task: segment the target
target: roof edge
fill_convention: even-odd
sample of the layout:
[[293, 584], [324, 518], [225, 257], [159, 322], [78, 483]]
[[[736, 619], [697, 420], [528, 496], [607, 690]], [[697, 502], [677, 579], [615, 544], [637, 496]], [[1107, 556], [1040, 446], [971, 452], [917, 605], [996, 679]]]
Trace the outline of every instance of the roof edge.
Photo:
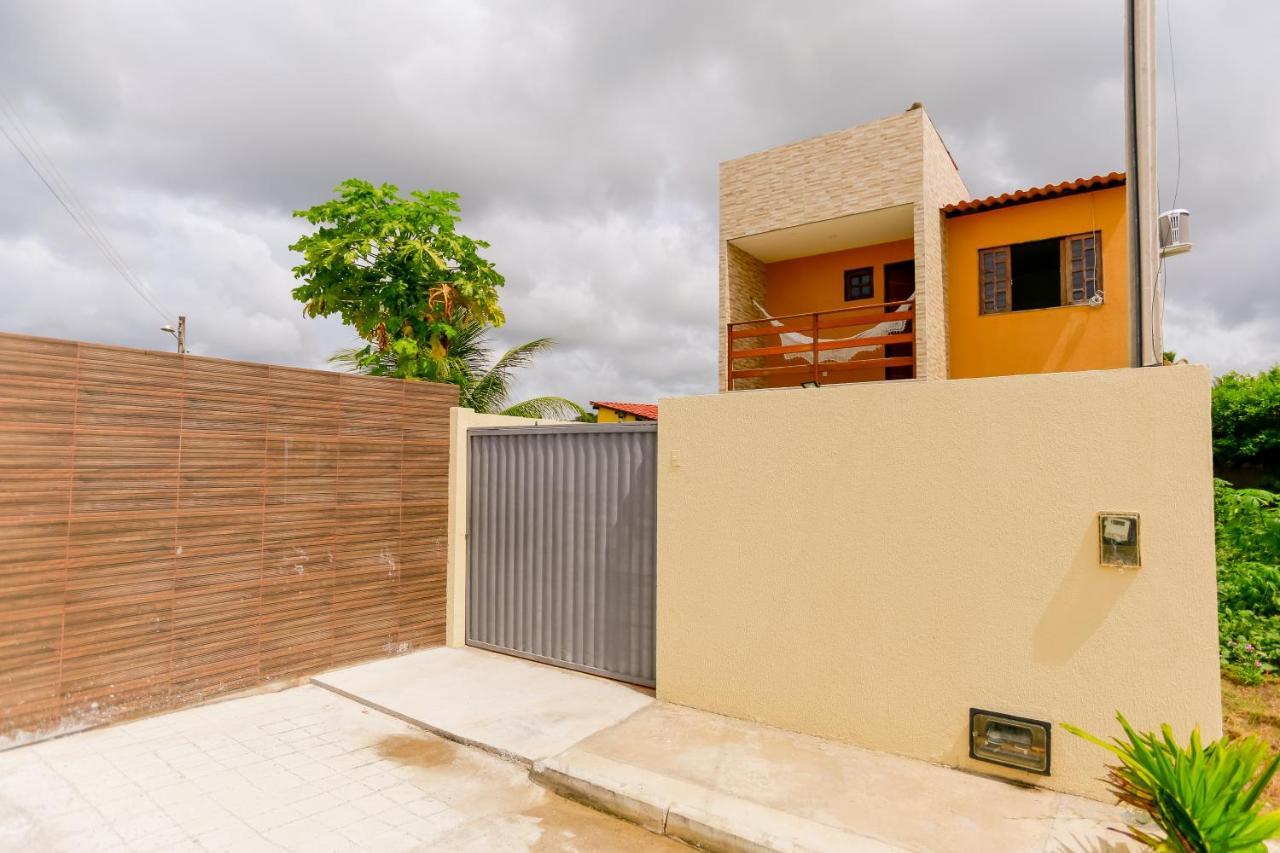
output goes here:
[[658, 408], [657, 404], [614, 401], [602, 401], [588, 400], [589, 404], [594, 408], [607, 408], [627, 413], [634, 416], [650, 420], [658, 420]]
[[944, 206], [941, 211], [949, 218], [1077, 194], [1124, 186], [1127, 178], [1124, 172], [1111, 172], [1107, 174], [1019, 190], [1001, 195], [959, 202]]

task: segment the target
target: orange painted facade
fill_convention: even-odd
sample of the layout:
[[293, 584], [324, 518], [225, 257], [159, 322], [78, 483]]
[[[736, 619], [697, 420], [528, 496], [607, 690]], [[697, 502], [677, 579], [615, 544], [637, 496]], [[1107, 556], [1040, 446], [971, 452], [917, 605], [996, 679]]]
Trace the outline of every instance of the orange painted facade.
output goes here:
[[[851, 308], [885, 302], [885, 264], [913, 260], [913, 240], [905, 239], [875, 245], [779, 261], [765, 265], [765, 309], [770, 316], [777, 316]], [[870, 298], [845, 301], [844, 296], [844, 272], [849, 269], [872, 268], [873, 292]], [[873, 381], [885, 379], [884, 368], [868, 368], [842, 373], [840, 381]], [[865, 329], [866, 325], [829, 330], [819, 335], [821, 339], [841, 338]], [[796, 383], [790, 378], [765, 379], [764, 387], [786, 387]], [[878, 350], [856, 355], [855, 360], [879, 359], [884, 354]], [[765, 363], [773, 365], [788, 364], [784, 359], [774, 357]], [[819, 372], [821, 381], [830, 381], [830, 377]]]
[[[907, 239], [893, 242], [765, 264], [766, 310], [772, 316], [855, 307], [860, 304], [884, 303], [884, 264], [913, 259], [913, 240]], [[873, 267], [873, 296], [869, 299], [845, 302], [843, 288], [843, 274], [846, 269]]]
[[[944, 217], [948, 377], [957, 378], [1119, 368], [1128, 366], [1129, 302], [1125, 187], [1121, 185], [1085, 190], [1068, 187], [1070, 194], [1024, 200], [988, 199], [956, 205], [967, 212]], [[1058, 238], [1098, 231], [1103, 301], [1101, 305], [1071, 305], [981, 314], [979, 300], [979, 256], [983, 249]], [[886, 302], [885, 265], [914, 259], [914, 241], [907, 239], [764, 264], [764, 312], [773, 317], [843, 309]], [[848, 302], [844, 298], [844, 271], [868, 266], [873, 270], [873, 296]], [[818, 376], [822, 383], [885, 379], [883, 367]], [[769, 356], [758, 364], [775, 367], [806, 363], [797, 356]], [[801, 381], [792, 375], [760, 379], [764, 387], [787, 387]], [[826, 329], [818, 337], [823, 340], [847, 338], [862, 328]], [[853, 355], [854, 361], [883, 358], [883, 350]], [[1017, 269], [1012, 278], [1017, 288]]]
[[[1127, 367], [1129, 307], [1125, 187], [1119, 186], [947, 218], [946, 222], [949, 377], [956, 378], [1116, 368]], [[1106, 300], [1101, 306], [1073, 305], [982, 315], [979, 302], [979, 250], [986, 248], [1065, 236], [1097, 230], [1101, 236], [1102, 288]]]

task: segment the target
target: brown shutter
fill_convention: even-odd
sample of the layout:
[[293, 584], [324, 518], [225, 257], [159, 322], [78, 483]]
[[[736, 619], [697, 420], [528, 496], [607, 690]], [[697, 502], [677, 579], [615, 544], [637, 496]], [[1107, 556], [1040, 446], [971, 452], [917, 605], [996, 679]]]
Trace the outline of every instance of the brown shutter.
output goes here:
[[1010, 269], [1010, 248], [1005, 246], [980, 250], [980, 314], [987, 314], [1005, 312], [1011, 310]]
[[1062, 286], [1062, 304], [1084, 304], [1102, 289], [1099, 255], [1100, 245], [1100, 232], [1073, 235], [1062, 238], [1061, 251]]

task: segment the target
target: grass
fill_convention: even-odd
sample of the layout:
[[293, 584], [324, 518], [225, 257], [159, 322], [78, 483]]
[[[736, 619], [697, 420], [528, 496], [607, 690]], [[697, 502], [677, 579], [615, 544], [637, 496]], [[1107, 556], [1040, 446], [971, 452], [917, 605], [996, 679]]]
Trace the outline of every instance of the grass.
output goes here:
[[[1257, 686], [1243, 685], [1224, 677], [1222, 684], [1224, 731], [1228, 736], [1235, 737], [1253, 734], [1275, 747], [1280, 745], [1280, 678], [1269, 678]], [[1276, 775], [1263, 796], [1271, 809], [1280, 806], [1280, 774]]]

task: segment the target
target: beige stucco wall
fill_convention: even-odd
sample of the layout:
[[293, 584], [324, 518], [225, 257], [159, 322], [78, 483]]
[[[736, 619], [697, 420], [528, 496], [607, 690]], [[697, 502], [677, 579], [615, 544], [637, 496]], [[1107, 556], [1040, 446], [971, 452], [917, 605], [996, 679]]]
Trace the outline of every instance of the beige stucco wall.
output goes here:
[[924, 109], [915, 109], [847, 129], [792, 143], [720, 164], [720, 390], [727, 387], [726, 324], [759, 316], [750, 305], [750, 295], [759, 286], [756, 260], [729, 242], [739, 238], [907, 204], [914, 205], [914, 236], [917, 282], [917, 375], [923, 378], [945, 378], [947, 360], [943, 236], [939, 207], [965, 197], [964, 185]]
[[[1011, 772], [967, 758], [967, 709], [976, 706], [1112, 734], [1116, 708], [1142, 728], [1169, 721], [1181, 734], [1198, 722], [1208, 738], [1221, 734], [1209, 419], [1210, 374], [1201, 365], [931, 382], [894, 382], [663, 399], [659, 447], [657, 691], [661, 699], [887, 751], [1101, 797], [1104, 753], [1054, 728], [1051, 778]], [[1124, 571], [1098, 566], [1096, 513], [1107, 510], [1141, 512], [1142, 569]]]
[[477, 413], [469, 408], [455, 407], [450, 410], [450, 440], [448, 510], [448, 542], [446, 588], [446, 646], [459, 647], [465, 644], [467, 541], [467, 491], [468, 451], [467, 433], [471, 428], [505, 426], [532, 426], [565, 423], [561, 421], [542, 420]]

